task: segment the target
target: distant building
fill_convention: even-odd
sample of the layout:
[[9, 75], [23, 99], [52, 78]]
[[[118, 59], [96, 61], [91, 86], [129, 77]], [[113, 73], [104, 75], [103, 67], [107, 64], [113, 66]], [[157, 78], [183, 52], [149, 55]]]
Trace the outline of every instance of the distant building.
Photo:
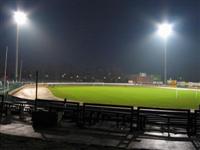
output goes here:
[[173, 80], [169, 79], [171, 80], [167, 80], [167, 84], [170, 86], [175, 87], [177, 86], [177, 80]]
[[129, 75], [128, 78], [128, 83], [143, 84], [154, 84], [152, 83], [157, 82], [161, 81], [161, 79], [159, 75], [149, 75], [145, 73], [140, 73], [138, 74]]

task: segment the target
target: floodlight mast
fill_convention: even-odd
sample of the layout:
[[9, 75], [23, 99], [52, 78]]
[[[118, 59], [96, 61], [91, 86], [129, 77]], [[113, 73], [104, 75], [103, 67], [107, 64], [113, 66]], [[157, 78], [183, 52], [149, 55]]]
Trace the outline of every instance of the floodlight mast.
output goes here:
[[159, 25], [158, 28], [158, 33], [160, 36], [161, 37], [164, 39], [164, 84], [167, 84], [167, 41], [169, 37], [172, 33], [172, 25], [167, 23], [163, 23]]
[[27, 21], [27, 16], [24, 12], [20, 11], [16, 11], [15, 13], [14, 11], [14, 20], [16, 24], [16, 57], [15, 72], [15, 80], [17, 83], [18, 79], [18, 64], [19, 60], [18, 62], [19, 52], [19, 26], [24, 25]]

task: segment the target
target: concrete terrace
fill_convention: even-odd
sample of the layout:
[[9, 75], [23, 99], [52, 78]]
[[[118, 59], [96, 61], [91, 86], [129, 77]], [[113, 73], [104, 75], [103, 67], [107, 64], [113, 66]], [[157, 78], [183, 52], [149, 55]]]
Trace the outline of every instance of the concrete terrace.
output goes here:
[[36, 130], [32, 127], [31, 120], [31, 116], [26, 116], [23, 120], [18, 118], [18, 116], [13, 116], [8, 124], [0, 124], [0, 142], [1, 150], [14, 149], [31, 149], [58, 149], [81, 150], [85, 149], [98, 150], [103, 149], [107, 150], [120, 149], [136, 149], [161, 150], [159, 149], [168, 150], [195, 150], [200, 149], [200, 139], [192, 137], [187, 137], [186, 135], [176, 134], [170, 134], [170, 137], [167, 136], [167, 133], [151, 132], [140, 133], [136, 131], [134, 131], [131, 133], [122, 128], [117, 128], [111, 125], [108, 127], [112, 130], [101, 130], [104, 126], [104, 124], [99, 125], [91, 128], [81, 128], [77, 127], [74, 123], [63, 121], [57, 127], [45, 129]]

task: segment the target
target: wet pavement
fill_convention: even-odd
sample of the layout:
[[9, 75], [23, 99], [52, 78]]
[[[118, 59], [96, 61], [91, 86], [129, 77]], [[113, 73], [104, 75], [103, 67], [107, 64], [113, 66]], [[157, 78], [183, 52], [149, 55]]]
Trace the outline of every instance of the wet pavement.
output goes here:
[[[194, 137], [189, 138], [185, 135], [177, 134], [170, 134], [169, 138], [167, 133], [154, 132], [150, 132], [140, 133], [136, 131], [130, 132], [122, 129], [110, 130], [100, 130], [99, 126], [88, 128], [79, 128], [73, 123], [65, 121], [60, 123], [58, 127], [51, 128], [45, 129], [34, 129], [32, 126], [30, 117], [26, 117], [24, 121], [16, 118], [12, 118], [12, 122], [8, 124], [0, 124], [1, 142], [1, 149], [35, 149], [35, 148], [40, 149], [88, 149], [149, 149], [154, 150], [152, 149], [174, 150], [191, 150], [200, 149], [200, 142], [198, 138]], [[5, 141], [5, 137], [9, 137], [6, 143]], [[101, 123], [101, 129], [103, 126]], [[23, 140], [19, 140], [21, 137]], [[25, 141], [23, 142], [18, 142], [20, 141]], [[111, 127], [113, 129], [115, 128]]]

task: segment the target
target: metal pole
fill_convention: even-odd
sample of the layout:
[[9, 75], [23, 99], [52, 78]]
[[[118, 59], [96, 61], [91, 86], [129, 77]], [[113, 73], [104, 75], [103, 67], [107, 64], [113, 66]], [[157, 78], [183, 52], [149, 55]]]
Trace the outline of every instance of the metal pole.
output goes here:
[[164, 83], [166, 86], [167, 82], [167, 39], [165, 39], [164, 42]]
[[[1, 100], [1, 102], [0, 109], [1, 107], [0, 112], [0, 123], [1, 125], [3, 115], [4, 103], [4, 95], [2, 95], [0, 96]], [[1, 131], [0, 133], [1, 135]]]
[[35, 97], [36, 95], [35, 100], [35, 112], [37, 109], [37, 103], [38, 89], [38, 71], [36, 71], [36, 93]]
[[19, 26], [17, 23], [17, 27], [16, 38], [16, 62], [15, 66], [16, 64], [15, 69], [15, 80], [17, 83], [18, 77], [18, 63], [19, 49]]
[[4, 95], [5, 93], [6, 82], [7, 70], [7, 57], [8, 49], [8, 45], [6, 48], [6, 53], [5, 62], [4, 75]]
[[19, 81], [21, 82], [22, 70], [23, 61], [21, 59], [20, 68]]

